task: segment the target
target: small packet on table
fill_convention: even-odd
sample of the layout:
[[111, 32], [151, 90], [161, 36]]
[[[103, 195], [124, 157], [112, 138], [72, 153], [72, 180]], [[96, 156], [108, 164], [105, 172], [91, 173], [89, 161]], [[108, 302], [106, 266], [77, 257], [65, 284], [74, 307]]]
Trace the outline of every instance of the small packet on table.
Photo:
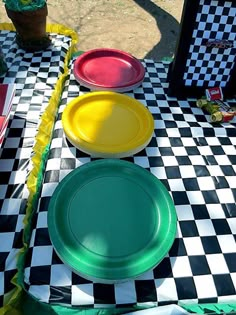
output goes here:
[[196, 104], [200, 108], [201, 108], [207, 112], [211, 115], [211, 122], [228, 122], [232, 120], [236, 114], [236, 108], [231, 108], [227, 103], [223, 101], [223, 95], [222, 90], [219, 86], [215, 88], [210, 88], [206, 90], [206, 98], [202, 98], [198, 100]]

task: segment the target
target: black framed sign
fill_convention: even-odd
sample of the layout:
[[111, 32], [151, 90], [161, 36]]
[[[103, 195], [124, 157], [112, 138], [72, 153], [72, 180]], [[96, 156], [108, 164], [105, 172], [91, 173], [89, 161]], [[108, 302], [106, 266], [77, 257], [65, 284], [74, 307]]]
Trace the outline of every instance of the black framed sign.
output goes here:
[[179, 39], [177, 43], [176, 53], [174, 59], [169, 68], [168, 79], [169, 85], [168, 96], [187, 96], [196, 97], [205, 95], [205, 89], [212, 87], [221, 87], [225, 97], [235, 97], [236, 93], [236, 0], [185, 0], [183, 9]]

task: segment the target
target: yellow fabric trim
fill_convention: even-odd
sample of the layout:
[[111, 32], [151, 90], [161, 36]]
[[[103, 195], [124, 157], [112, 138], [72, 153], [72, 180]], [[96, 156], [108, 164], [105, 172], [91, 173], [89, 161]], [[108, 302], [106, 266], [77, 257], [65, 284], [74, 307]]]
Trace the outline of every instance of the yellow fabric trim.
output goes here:
[[0, 30], [15, 31], [15, 28], [13, 24], [11, 23], [0, 23]]
[[[24, 235], [26, 234], [25, 230], [30, 223], [30, 219], [33, 211], [33, 201], [34, 197], [37, 192], [38, 185], [40, 184], [38, 177], [40, 169], [41, 160], [47, 146], [50, 142], [52, 130], [53, 129], [55, 116], [57, 112], [58, 106], [66, 77], [69, 71], [68, 67], [69, 61], [73, 53], [77, 51], [78, 36], [75, 31], [63, 25], [57, 24], [48, 24], [46, 30], [49, 33], [55, 33], [66, 36], [71, 37], [71, 45], [65, 57], [64, 64], [64, 72], [58, 79], [48, 105], [43, 114], [41, 120], [33, 149], [33, 156], [31, 160], [32, 164], [32, 168], [27, 179], [27, 187], [29, 191], [29, 195], [27, 203], [26, 214], [24, 218]], [[13, 306], [19, 299], [22, 292], [22, 288], [18, 283], [19, 270], [12, 280], [12, 283], [17, 287], [12, 292], [11, 296], [8, 300], [7, 305], [0, 309], [0, 315], [5, 315], [9, 314], [14, 315], [18, 315], [19, 313]], [[0, 23], [0, 30], [16, 31], [13, 24], [9, 23]], [[25, 241], [23, 246], [18, 255], [18, 262], [23, 257], [28, 248], [28, 245]]]

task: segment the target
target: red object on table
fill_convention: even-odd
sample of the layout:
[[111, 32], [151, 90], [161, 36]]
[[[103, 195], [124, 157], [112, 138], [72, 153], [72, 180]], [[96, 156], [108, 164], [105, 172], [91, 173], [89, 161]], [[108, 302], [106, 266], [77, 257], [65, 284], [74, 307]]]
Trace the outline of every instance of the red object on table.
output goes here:
[[140, 61], [131, 55], [120, 50], [104, 48], [99, 49], [94, 49], [82, 54], [75, 60], [74, 67], [74, 74], [77, 81], [81, 84], [91, 89], [100, 90], [107, 90], [119, 92], [124, 92], [135, 88], [141, 84], [144, 78], [145, 72], [144, 67]]
[[15, 88], [14, 84], [0, 84], [0, 146], [2, 144], [7, 127], [10, 115], [11, 107], [12, 107], [12, 103], [15, 92]]
[[206, 96], [209, 101], [219, 100], [223, 100], [223, 95], [221, 87], [213, 87], [215, 88], [210, 88], [206, 90]]

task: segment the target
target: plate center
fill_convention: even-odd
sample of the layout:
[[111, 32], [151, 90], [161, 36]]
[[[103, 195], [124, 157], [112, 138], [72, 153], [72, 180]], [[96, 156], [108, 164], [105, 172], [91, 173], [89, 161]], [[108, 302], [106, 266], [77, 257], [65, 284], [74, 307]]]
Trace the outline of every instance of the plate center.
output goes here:
[[83, 106], [73, 115], [73, 131], [82, 139], [87, 142], [92, 144], [95, 143], [98, 145], [109, 146], [115, 147], [135, 140], [140, 131], [140, 122], [137, 115], [134, 110], [119, 102], [115, 103], [109, 99], [102, 99], [98, 98]]
[[136, 182], [124, 177], [115, 176], [105, 176], [96, 178], [84, 185], [76, 192], [71, 201], [68, 213], [68, 219], [72, 235], [78, 244], [94, 254], [109, 257], [118, 257], [131, 255], [136, 253], [145, 248], [151, 241], [157, 228], [157, 218], [155, 206], [147, 191], [146, 191]]
[[84, 71], [85, 77], [91, 81], [91, 82], [106, 86], [115, 86], [124, 85], [133, 80], [137, 75], [137, 71], [126, 61], [116, 57], [112, 56], [113, 57], [107, 56], [103, 56], [98, 58], [87, 61], [84, 67]]

